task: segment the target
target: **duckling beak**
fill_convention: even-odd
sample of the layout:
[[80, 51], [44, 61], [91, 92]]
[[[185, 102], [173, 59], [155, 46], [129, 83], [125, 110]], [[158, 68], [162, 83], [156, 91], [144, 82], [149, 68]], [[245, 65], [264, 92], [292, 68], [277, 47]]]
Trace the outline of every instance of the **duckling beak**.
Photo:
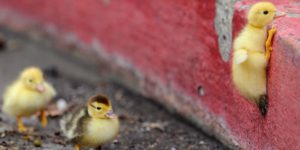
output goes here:
[[109, 110], [111, 111], [107, 112], [105, 116], [108, 118], [113, 119], [117, 118], [117, 115], [112, 111], [114, 110]]
[[43, 84], [39, 84], [36, 86], [36, 90], [41, 93], [45, 91], [45, 88]]
[[284, 12], [276, 11], [274, 18], [275, 19], [286, 16], [286, 13]]

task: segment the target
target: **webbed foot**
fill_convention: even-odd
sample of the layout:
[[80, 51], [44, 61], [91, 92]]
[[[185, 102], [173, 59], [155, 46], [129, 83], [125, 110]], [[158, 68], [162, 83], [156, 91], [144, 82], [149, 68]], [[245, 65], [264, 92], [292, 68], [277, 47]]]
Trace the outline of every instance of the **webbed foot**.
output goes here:
[[16, 119], [18, 127], [18, 131], [21, 132], [26, 132], [27, 130], [27, 129], [24, 125], [22, 119], [23, 118], [18, 116]]
[[276, 29], [273, 25], [272, 28], [268, 30], [268, 35], [265, 45], [266, 53], [265, 51], [265, 56], [267, 60], [268, 61], [269, 61], [272, 50], [272, 41], [274, 36], [276, 32]]
[[46, 127], [48, 123], [48, 122], [47, 116], [45, 110], [41, 110], [40, 115], [40, 120], [42, 127]]

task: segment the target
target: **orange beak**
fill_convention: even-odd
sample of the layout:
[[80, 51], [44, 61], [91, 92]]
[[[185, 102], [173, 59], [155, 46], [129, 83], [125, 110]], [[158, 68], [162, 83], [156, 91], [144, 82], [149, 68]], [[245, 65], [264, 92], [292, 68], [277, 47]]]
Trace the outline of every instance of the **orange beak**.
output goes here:
[[36, 86], [36, 90], [41, 93], [45, 91], [45, 88], [43, 84], [39, 84]]
[[286, 16], [286, 13], [284, 12], [276, 11], [274, 18], [275, 19]]

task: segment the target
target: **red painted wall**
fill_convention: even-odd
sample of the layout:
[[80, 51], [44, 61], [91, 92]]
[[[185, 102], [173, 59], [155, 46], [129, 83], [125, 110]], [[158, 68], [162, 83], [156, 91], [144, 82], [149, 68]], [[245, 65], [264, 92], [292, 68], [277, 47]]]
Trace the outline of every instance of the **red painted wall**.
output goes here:
[[[300, 94], [297, 89], [300, 84], [300, 66], [299, 68], [300, 48], [300, 17], [292, 17], [293, 14], [300, 14], [300, 2], [289, 0], [284, 1], [272, 1], [279, 6], [276, 7], [281, 11], [287, 12], [289, 16], [276, 20], [274, 23], [277, 29], [277, 33], [273, 43], [273, 50], [269, 67], [269, 78], [268, 91], [270, 100], [268, 116], [264, 119], [254, 115], [244, 118], [244, 123], [239, 125], [242, 127], [237, 127], [233, 121], [228, 121], [233, 123], [232, 127], [235, 128], [240, 138], [246, 139], [246, 140], [251, 148], [255, 142], [256, 149], [300, 149], [300, 129], [299, 125], [300, 121], [300, 105], [299, 98]], [[240, 12], [244, 13], [243, 9], [242, 11], [237, 10], [233, 22], [238, 32], [243, 23], [244, 17], [238, 14]], [[240, 8], [243, 5], [248, 5], [256, 1], [254, 0], [250, 1], [245, 1], [236, 4], [236, 8]]]
[[[256, 107], [239, 96], [233, 88], [230, 79], [230, 62], [223, 62], [219, 53], [216, 33], [214, 29], [215, 1], [183, 0], [153, 0], [149, 1], [131, 0], [110, 0], [105, 1], [99, 0], [53, 0], [49, 1], [29, 0], [0, 0], [0, 8], [10, 9], [22, 15], [39, 21], [44, 24], [50, 24], [54, 25], [62, 30], [72, 32], [79, 36], [84, 42], [88, 43], [97, 38], [108, 52], [123, 56], [146, 75], [156, 77], [163, 81], [165, 85], [172, 84], [201, 103], [218, 118], [225, 121], [228, 129], [235, 136], [237, 141], [247, 149], [294, 149], [300, 149], [300, 120], [299, 116], [300, 112], [300, 92], [296, 89], [300, 83], [299, 76], [300, 60], [299, 48], [299, 41], [300, 33], [300, 18], [284, 18], [276, 22], [278, 33], [274, 45], [274, 51], [271, 59], [269, 92], [270, 92], [270, 108], [267, 117], [263, 118]], [[299, 13], [300, 6], [295, 4], [296, 0], [288, 0], [280, 1], [275, 0], [281, 9]], [[244, 10], [236, 10], [233, 26], [236, 34], [244, 23]], [[203, 97], [198, 96], [197, 87], [201, 85], [206, 90]], [[241, 5], [252, 4], [254, 0], [240, 2], [236, 5], [238, 9]]]

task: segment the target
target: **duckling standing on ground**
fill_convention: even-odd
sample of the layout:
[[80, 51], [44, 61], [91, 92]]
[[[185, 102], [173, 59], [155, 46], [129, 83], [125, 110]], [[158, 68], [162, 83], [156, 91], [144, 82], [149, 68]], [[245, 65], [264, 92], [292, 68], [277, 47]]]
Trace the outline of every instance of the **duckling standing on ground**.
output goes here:
[[83, 146], [101, 149], [101, 145], [114, 139], [117, 135], [119, 131], [119, 121], [117, 116], [113, 113], [112, 106], [110, 100], [106, 97], [102, 95], [97, 95], [90, 98], [85, 108], [77, 109], [73, 110], [68, 114], [64, 116], [60, 122], [61, 129], [66, 137], [73, 142], [76, 143], [76, 150], [80, 150], [80, 147]]
[[278, 12], [273, 4], [269, 2], [258, 2], [252, 6], [248, 13], [247, 20], [248, 18], [248, 23], [237, 37], [234, 42], [234, 48], [232, 70], [232, 74], [233, 82], [235, 86], [243, 96], [256, 103], [262, 115], [265, 116], [267, 113], [268, 107], [267, 84], [266, 68], [269, 60], [272, 49], [271, 44], [272, 39], [276, 31], [277, 30], [273, 27], [269, 30], [267, 35], [267, 26], [276, 18], [283, 15], [283, 13]]
[[56, 91], [49, 83], [44, 80], [43, 73], [40, 68], [34, 67], [29, 67], [22, 71], [22, 72], [18, 79], [9, 86], [4, 93], [3, 98], [4, 101], [2, 109], [5, 113], [11, 116], [15, 116], [18, 125], [18, 129], [21, 133], [27, 130], [22, 121], [22, 117], [26, 117], [30, 116], [39, 111], [41, 111], [41, 119], [40, 117], [41, 124], [44, 128], [48, 122], [44, 109], [51, 99], [56, 95]]

